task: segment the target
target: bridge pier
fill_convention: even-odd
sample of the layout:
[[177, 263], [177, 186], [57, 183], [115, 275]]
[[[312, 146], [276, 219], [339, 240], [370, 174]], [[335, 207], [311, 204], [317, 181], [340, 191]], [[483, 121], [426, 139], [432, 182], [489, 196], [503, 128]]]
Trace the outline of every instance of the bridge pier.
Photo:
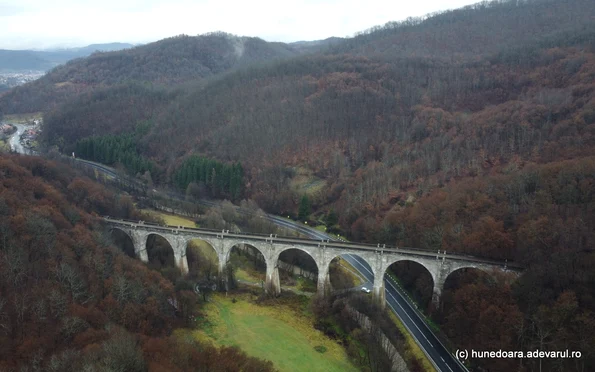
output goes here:
[[219, 261], [217, 278], [217, 282], [218, 290], [221, 291], [228, 292], [229, 288], [228, 286], [227, 267], [225, 260], [225, 257], [222, 258], [219, 254]]
[[433, 279], [434, 279], [433, 291], [432, 296], [432, 305], [430, 311], [436, 310], [440, 308], [440, 300], [446, 279], [451, 272], [453, 271], [450, 264], [448, 264], [442, 261], [438, 269], [437, 274]]
[[435, 285], [434, 285], [432, 297], [432, 306], [434, 309], [438, 309], [440, 306], [440, 298], [442, 290], [439, 286]]
[[[249, 243], [262, 253], [267, 262], [266, 281], [266, 291], [276, 296], [281, 292], [277, 262], [279, 254], [289, 249], [296, 249], [304, 251], [314, 259], [319, 271], [317, 289], [318, 293], [325, 295], [332, 289], [329, 278], [329, 268], [330, 260], [343, 254], [355, 253], [370, 265], [374, 278], [373, 289], [374, 297], [384, 306], [385, 294], [384, 275], [390, 265], [400, 261], [413, 261], [423, 266], [431, 275], [434, 282], [432, 298], [433, 308], [439, 308], [445, 280], [455, 271], [463, 269], [479, 269], [489, 274], [494, 270], [509, 271], [507, 262], [496, 263], [491, 260], [474, 259], [470, 260], [463, 256], [440, 251], [436, 253], [404, 248], [399, 249], [395, 248], [386, 249], [343, 242], [339, 244], [332, 242], [308, 241], [283, 237], [273, 240], [271, 235], [248, 235], [225, 232], [215, 233], [206, 230], [156, 226], [140, 221], [127, 221], [104, 218], [109, 227], [121, 230], [131, 238], [134, 248], [135, 256], [144, 262], [148, 262], [147, 239], [150, 234], [156, 234], [167, 240], [173, 250], [176, 265], [185, 273], [189, 270], [186, 251], [188, 241], [192, 239], [200, 239], [210, 244], [215, 250], [219, 258], [218, 276], [220, 290], [228, 290], [227, 263], [232, 246]], [[512, 269], [517, 273], [519, 267]]]
[[373, 290], [373, 294], [374, 298], [381, 307], [384, 308], [386, 303], [385, 298], [385, 294], [384, 277], [385, 276], [380, 273], [375, 273], [374, 280]]
[[142, 231], [130, 230], [128, 233], [132, 241], [134, 248], [135, 256], [139, 258], [143, 262], [147, 263], [149, 261], [148, 254], [146, 249], [146, 245], [148, 233]]
[[319, 295], [323, 296], [327, 296], [332, 290], [332, 286], [330, 282], [330, 277], [329, 264], [329, 266], [328, 266], [324, 268], [319, 268], [317, 283], [317, 291]]
[[278, 296], [281, 292], [281, 288], [280, 283], [278, 268], [274, 263], [268, 261], [266, 271], [266, 279], [265, 286], [267, 293], [268, 293], [274, 296]]
[[182, 274], [187, 274], [189, 270], [188, 267], [188, 263], [186, 254], [185, 249], [183, 250], [179, 249], [174, 250], [175, 263], [176, 265], [180, 270]]

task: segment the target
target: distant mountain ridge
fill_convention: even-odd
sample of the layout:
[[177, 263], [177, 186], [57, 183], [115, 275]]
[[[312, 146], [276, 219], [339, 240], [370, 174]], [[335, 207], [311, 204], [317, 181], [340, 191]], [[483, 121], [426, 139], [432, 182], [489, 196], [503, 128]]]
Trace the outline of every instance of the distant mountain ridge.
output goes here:
[[100, 51], [106, 52], [111, 51], [115, 51], [135, 47], [132, 43], [117, 43], [94, 44], [82, 47], [40, 50], [10, 50], [0, 49], [0, 71], [18, 72], [23, 71], [46, 71], [60, 64], [65, 63], [70, 60], [88, 56], [95, 52]]
[[289, 45], [298, 51], [303, 52], [314, 52], [324, 50], [324, 49], [342, 42], [346, 39], [338, 37], [330, 37], [322, 40], [304, 41], [300, 41], [289, 43]]
[[81, 47], [59, 48], [50, 48], [39, 50], [46, 52], [61, 52], [65, 51], [74, 52], [87, 52], [91, 53], [97, 51], [115, 51], [119, 50], [134, 47], [142, 44], [135, 44], [116, 42], [110, 43], [96, 43]]
[[49, 69], [53, 66], [51, 62], [41, 57], [38, 52], [27, 50], [0, 50], [0, 71], [11, 72], [18, 72], [34, 70], [37, 71], [44, 71]]
[[201, 80], [237, 68], [253, 64], [291, 57], [301, 53], [287, 44], [275, 42], [267, 42], [259, 38], [251, 37], [241, 37], [221, 32], [214, 32], [197, 36], [180, 35], [137, 47], [118, 51], [95, 53], [86, 58], [72, 60], [65, 64], [56, 67], [40, 79], [16, 88], [0, 97], [0, 110], [6, 113], [46, 111], [82, 93], [92, 91], [97, 88], [132, 82], [148, 83], [166, 86]]
[[505, 1], [484, 1], [461, 8], [397, 22], [389, 22], [382, 26], [376, 26], [332, 47], [332, 53], [345, 53], [369, 57], [378, 56], [384, 58], [407, 57], [442, 59], [447, 61], [458, 60], [476, 60], [479, 56], [491, 54], [523, 47], [534, 42], [536, 38], [543, 40], [549, 37], [555, 39], [556, 43], [565, 37], [571, 39], [579, 34], [589, 33], [593, 31], [595, 11], [595, 2], [588, 0], [568, 0], [564, 1], [548, 0], [510, 0]]

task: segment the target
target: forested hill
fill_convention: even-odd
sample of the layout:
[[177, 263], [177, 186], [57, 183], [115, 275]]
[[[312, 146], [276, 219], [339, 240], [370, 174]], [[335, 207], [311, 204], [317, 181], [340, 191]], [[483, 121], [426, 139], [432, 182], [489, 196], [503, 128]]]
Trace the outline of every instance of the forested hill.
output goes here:
[[[543, 360], [543, 370], [568, 369], [595, 364], [595, 299], [595, 192], [595, 21], [595, 1], [580, 0], [522, 2], [497, 2], [432, 16], [421, 22], [380, 28], [316, 52], [261, 66], [244, 67], [203, 81], [200, 86], [180, 85], [173, 93], [137, 83], [114, 87], [97, 78], [100, 89], [56, 107], [44, 116], [44, 142], [68, 154], [78, 148], [99, 148], [98, 155], [131, 163], [131, 169], [149, 180], [176, 187], [204, 188], [226, 178], [217, 176], [217, 166], [210, 165], [211, 175], [189, 176], [206, 170], [204, 164], [219, 164], [219, 169], [235, 169], [234, 190], [256, 201], [269, 212], [297, 215], [301, 199], [313, 205], [309, 223], [324, 223], [353, 240], [441, 250], [517, 261], [528, 269], [513, 287], [493, 281], [483, 284], [471, 280], [447, 294], [438, 321], [459, 348], [583, 350], [582, 360]], [[143, 74], [171, 84], [182, 80], [183, 72], [168, 74], [166, 69]], [[514, 360], [482, 361], [484, 368], [499, 364], [494, 370], [517, 370]], [[2, 101], [23, 107], [30, 101], [18, 99], [17, 89]], [[108, 70], [91, 70], [107, 79], [119, 71], [117, 62]], [[86, 91], [85, 82], [54, 82]], [[158, 42], [150, 59], [162, 59]], [[106, 144], [123, 144], [107, 155]], [[211, 77], [218, 69], [200, 64]], [[51, 108], [57, 100], [38, 103]], [[539, 367], [523, 360], [529, 371]], [[166, 45], [186, 38], [163, 40]], [[102, 55], [75, 63], [89, 63]], [[284, 45], [264, 44], [273, 49]]]
[[590, 0], [570, 0], [566, 1], [542, 0], [515, 0], [507, 1], [482, 2], [462, 8], [418, 18], [412, 18], [399, 22], [390, 22], [382, 26], [376, 26], [341, 44], [333, 44], [332, 53], [346, 53], [368, 57], [375, 56], [383, 58], [402, 57], [429, 57], [446, 61], [477, 60], [482, 56], [497, 53], [514, 54], [518, 59], [530, 57], [535, 47], [550, 45], [560, 46], [565, 38], [570, 45], [580, 38], [584, 38], [586, 33], [593, 33], [593, 18], [595, 14], [595, 3]]
[[[97, 214], [147, 220], [151, 215], [142, 215], [136, 210], [130, 197], [115, 194], [65, 165], [35, 157], [0, 154], [0, 371], [44, 371], [67, 372], [90, 371], [124, 371], [128, 372], [214, 370], [272, 371], [272, 363], [248, 357], [237, 348], [218, 348], [172, 336], [172, 330], [184, 325], [197, 299], [191, 287], [176, 285], [138, 260], [128, 256], [114, 246], [113, 239], [97, 218]], [[179, 304], [177, 313], [171, 305], [173, 299]]]
[[[529, 9], [514, 15], [519, 29], [528, 33], [528, 24], [540, 25], [514, 51], [507, 48], [477, 56], [477, 61], [415, 56], [378, 57], [379, 49], [367, 56], [327, 52], [302, 56], [261, 67], [244, 68], [209, 82], [206, 86], [167, 97], [153, 91], [113, 89], [78, 99], [46, 115], [45, 140], [70, 154], [81, 137], [134, 131], [137, 125], [151, 121], [136, 138], [138, 151], [159, 165], [153, 179], [166, 184], [185, 158], [195, 153], [230, 162], [242, 161], [248, 182], [246, 192], [271, 212], [295, 211], [303, 189], [298, 186], [306, 173], [321, 187], [312, 197], [315, 208], [339, 211], [341, 227], [354, 238], [444, 249], [446, 243], [426, 238], [432, 234], [399, 213], [403, 207], [453, 182], [522, 170], [527, 163], [543, 164], [595, 155], [594, 132], [595, 25], [576, 24], [573, 38], [568, 38], [569, 22], [551, 22], [544, 33], [542, 24], [529, 21], [535, 16]], [[593, 15], [595, 4], [581, 0], [569, 0], [565, 14], [553, 5], [551, 17], [563, 19]], [[520, 6], [513, 2], [465, 10], [470, 25], [494, 12], [512, 12]], [[452, 249], [501, 258], [518, 258], [516, 249], [491, 249], [489, 253], [472, 244], [453, 244]], [[433, 35], [438, 23], [448, 33], [451, 12], [430, 18], [416, 27], [423, 31], [425, 23]], [[520, 227], [512, 210], [495, 217], [509, 221], [506, 227], [512, 235]], [[469, 31], [456, 25], [451, 38], [463, 38]], [[444, 237], [456, 225], [455, 221], [442, 221]], [[542, 9], [544, 2], [538, 1], [522, 6]], [[467, 234], [473, 232], [472, 219], [465, 221]], [[516, 196], [513, 205], [526, 197]], [[383, 32], [369, 34], [383, 38]], [[519, 55], [516, 50], [532, 51]], [[492, 42], [487, 33], [485, 43]]]
[[231, 69], [256, 63], [288, 57], [298, 54], [297, 50], [283, 43], [269, 43], [257, 38], [241, 37], [218, 32], [193, 37], [181, 35], [134, 48], [119, 51], [95, 53], [86, 58], [73, 60], [52, 70], [36, 81], [17, 87], [0, 97], [0, 111], [7, 113], [16, 113], [46, 111], [79, 95], [103, 87], [132, 82], [138, 82], [169, 86], [186, 82], [211, 77]]
[[35, 51], [21, 50], [0, 50], [0, 71], [5, 70], [13, 71], [16, 70], [47, 70], [53, 66], [51, 62], [38, 55]]

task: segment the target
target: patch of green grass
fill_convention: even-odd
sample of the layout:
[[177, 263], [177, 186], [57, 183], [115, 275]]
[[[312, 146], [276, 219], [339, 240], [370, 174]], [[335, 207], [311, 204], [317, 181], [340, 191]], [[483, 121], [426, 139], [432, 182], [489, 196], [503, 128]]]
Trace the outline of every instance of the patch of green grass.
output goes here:
[[323, 191], [326, 186], [326, 181], [318, 177], [313, 174], [312, 170], [302, 167], [295, 168], [296, 174], [292, 179], [290, 183], [290, 187], [292, 191], [299, 195], [306, 194], [312, 198], [316, 198], [321, 196]]
[[426, 321], [426, 322], [430, 327], [434, 333], [440, 333], [441, 331], [440, 326], [436, 323], [430, 318], [425, 316], [425, 314], [424, 313], [424, 317]]
[[327, 350], [325, 346], [319, 345], [314, 348], [317, 352], [321, 353], [325, 353]]
[[8, 152], [10, 151], [10, 147], [7, 141], [0, 139], [0, 152]]
[[214, 324], [210, 322], [210, 321], [207, 317], [203, 315], [200, 315], [195, 317], [195, 319], [196, 327], [204, 331], [207, 336], [215, 340], [217, 336], [214, 332]]
[[322, 225], [319, 225], [315, 227], [315, 229], [322, 232], [326, 232], [327, 229], [326, 226]]
[[297, 284], [296, 288], [300, 291], [307, 292], [316, 292], [317, 290], [317, 282], [313, 280], [305, 278], [306, 277], [299, 276], [297, 279]]
[[341, 259], [340, 262], [339, 268], [350, 277], [352, 278], [354, 285], [355, 286], [363, 285], [364, 281], [361, 277], [361, 276], [354, 274], [358, 272], [347, 260]]
[[261, 283], [264, 279], [265, 281], [265, 274], [254, 270], [251, 270], [247, 268], [237, 268], [235, 274], [236, 279], [243, 281], [254, 283]]
[[[313, 328], [313, 319], [302, 312], [281, 302], [271, 306], [260, 306], [248, 301], [248, 297], [240, 295], [234, 295], [238, 302], [232, 303], [231, 298], [218, 295], [213, 295], [213, 301], [207, 304], [203, 309], [214, 326], [211, 338], [216, 345], [238, 346], [249, 355], [269, 360], [281, 371], [356, 371], [355, 367], [349, 362], [348, 357], [342, 347], [319, 331]], [[192, 332], [199, 339], [203, 338], [208, 333], [202, 330]], [[321, 350], [326, 349], [324, 353], [317, 351], [316, 346]]]
[[140, 211], [150, 214], [155, 215], [160, 217], [164, 220], [167, 225], [174, 226], [178, 226], [189, 227], [193, 228], [197, 226], [194, 221], [188, 218], [176, 215], [174, 215], [148, 209], [144, 209]]
[[198, 249], [202, 254], [206, 258], [216, 267], [217, 267], [219, 259], [215, 250], [210, 244], [202, 240], [198, 239], [191, 239], [188, 245], [188, 249]]
[[[324, 224], [320, 224], [312, 228], [314, 228], [314, 229], [327, 234], [336, 238], [341, 239], [345, 241], [349, 241], [348, 240], [346, 237], [332, 233], [328, 232], [327, 230], [328, 230], [326, 226]], [[319, 222], [318, 220], [317, 222]]]

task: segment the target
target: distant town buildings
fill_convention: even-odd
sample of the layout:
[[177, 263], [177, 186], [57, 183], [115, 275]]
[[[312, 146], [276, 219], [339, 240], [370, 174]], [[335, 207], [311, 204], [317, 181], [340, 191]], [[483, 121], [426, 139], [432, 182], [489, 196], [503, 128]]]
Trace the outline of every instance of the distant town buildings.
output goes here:
[[35, 147], [35, 145], [34, 141], [36, 141], [37, 137], [39, 134], [40, 130], [36, 127], [37, 128], [33, 128], [25, 130], [21, 136], [20, 141], [23, 146], [27, 148], [31, 148]]
[[7, 124], [2, 124], [4, 125], [0, 125], [0, 132], [4, 133], [8, 133], [12, 131], [14, 129], [11, 125]]
[[40, 71], [25, 71], [23, 72], [0, 72], [0, 86], [4, 86], [10, 88], [35, 80], [41, 77], [46, 72]]
[[4, 138], [9, 136], [14, 132], [16, 131], [16, 128], [13, 126], [9, 124], [4, 124], [0, 125], [0, 138]]

